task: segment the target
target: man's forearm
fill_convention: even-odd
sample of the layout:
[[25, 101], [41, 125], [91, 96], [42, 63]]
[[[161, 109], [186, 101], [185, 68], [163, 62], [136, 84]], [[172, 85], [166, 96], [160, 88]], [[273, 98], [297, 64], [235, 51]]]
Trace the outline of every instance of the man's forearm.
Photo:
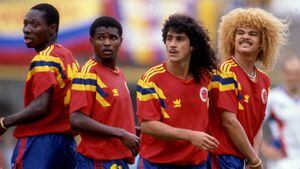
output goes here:
[[173, 127], [163, 123], [159, 121], [145, 121], [141, 123], [141, 129], [142, 133], [145, 133], [157, 138], [161, 139], [170, 140], [188, 140], [189, 135], [186, 129], [176, 128]]
[[254, 149], [257, 154], [258, 155], [259, 155], [261, 150], [263, 137], [263, 132], [262, 127], [261, 127], [258, 132], [254, 138], [254, 146], [253, 144]]
[[51, 98], [51, 90], [48, 90], [42, 94], [34, 100], [26, 107], [20, 111], [16, 113], [5, 117], [3, 122], [5, 126], [5, 127], [9, 127], [17, 125], [24, 124], [34, 121], [44, 116], [50, 112], [47, 110], [50, 98]]
[[235, 116], [235, 114], [228, 112], [224, 112], [222, 115], [223, 125], [229, 136], [232, 141], [236, 147], [250, 162], [254, 164], [258, 162], [260, 160], [253, 147], [252, 147], [242, 126]]

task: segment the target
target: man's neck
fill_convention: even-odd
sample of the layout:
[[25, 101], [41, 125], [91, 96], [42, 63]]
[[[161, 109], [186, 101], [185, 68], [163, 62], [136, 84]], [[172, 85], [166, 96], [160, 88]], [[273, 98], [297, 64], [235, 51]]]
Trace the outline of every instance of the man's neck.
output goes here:
[[181, 79], [188, 80], [192, 78], [192, 76], [189, 72], [189, 62], [174, 62], [167, 60], [166, 65], [167, 70], [172, 74], [177, 77]]
[[116, 66], [116, 61], [114, 60], [103, 60], [98, 57], [99, 56], [94, 56], [94, 57], [98, 64], [100, 64], [112, 70], [116, 70], [117, 69]]
[[237, 54], [237, 52], [234, 56], [234, 58], [238, 65], [243, 68], [244, 71], [249, 75], [250, 75], [254, 74], [255, 70], [255, 65], [257, 57], [257, 55], [245, 55]]

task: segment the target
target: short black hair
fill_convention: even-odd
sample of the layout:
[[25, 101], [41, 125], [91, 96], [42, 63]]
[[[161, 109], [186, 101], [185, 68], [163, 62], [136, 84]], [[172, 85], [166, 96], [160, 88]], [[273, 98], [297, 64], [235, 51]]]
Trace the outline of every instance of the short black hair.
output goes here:
[[201, 23], [190, 16], [184, 14], [176, 13], [168, 17], [163, 25], [162, 32], [163, 42], [166, 43], [167, 34], [169, 31], [173, 31], [177, 33], [185, 33], [188, 37], [190, 41], [190, 45], [194, 48], [192, 52], [191, 57], [189, 71], [193, 76], [196, 82], [200, 82], [204, 74], [210, 76], [213, 70], [217, 68], [217, 59], [215, 53], [212, 49], [209, 43], [210, 39], [207, 31]]
[[48, 25], [55, 24], [57, 24], [57, 28], [56, 33], [58, 32], [59, 26], [59, 18], [60, 18], [58, 10], [52, 5], [47, 3], [40, 3], [42, 4], [38, 4], [32, 7], [31, 10], [35, 10], [44, 11], [45, 13], [44, 18], [46, 21]]
[[92, 24], [90, 28], [90, 37], [92, 37], [96, 34], [95, 33], [96, 28], [104, 26], [105, 27], [114, 27], [118, 29], [119, 35], [121, 38], [122, 36], [122, 27], [120, 23], [115, 18], [108, 16], [104, 16], [97, 18]]

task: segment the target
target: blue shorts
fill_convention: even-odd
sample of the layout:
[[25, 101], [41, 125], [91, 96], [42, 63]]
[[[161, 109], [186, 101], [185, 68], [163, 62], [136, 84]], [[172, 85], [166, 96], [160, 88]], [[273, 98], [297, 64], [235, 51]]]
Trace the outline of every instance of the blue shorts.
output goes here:
[[211, 168], [214, 169], [244, 169], [244, 167], [245, 161], [242, 159], [238, 157], [231, 155], [220, 155], [210, 154], [209, 160], [211, 165]]
[[205, 162], [198, 165], [183, 165], [167, 164], [161, 164], [149, 162], [150, 161], [143, 159], [141, 156], [138, 161], [137, 168], [138, 169], [207, 169], [207, 163]]
[[76, 165], [76, 150], [75, 152], [76, 143], [71, 135], [61, 134], [47, 134], [43, 135], [29, 137], [19, 138], [14, 150], [11, 161], [11, 168], [14, 169], [74, 169]]
[[128, 163], [124, 160], [116, 160], [106, 161], [94, 160], [83, 155], [79, 153], [77, 153], [77, 158], [76, 156], [77, 162], [77, 164], [76, 169], [129, 169]]

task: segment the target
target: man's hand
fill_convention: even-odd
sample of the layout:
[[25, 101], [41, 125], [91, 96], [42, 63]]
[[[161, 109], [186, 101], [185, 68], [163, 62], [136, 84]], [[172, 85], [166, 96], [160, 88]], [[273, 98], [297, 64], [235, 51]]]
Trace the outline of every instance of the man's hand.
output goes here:
[[120, 139], [124, 145], [130, 149], [132, 153], [133, 156], [136, 156], [138, 154], [139, 150], [139, 143], [140, 141], [139, 137], [124, 130], [120, 138]]
[[218, 140], [213, 137], [209, 135], [204, 132], [196, 131], [190, 131], [189, 134], [189, 141], [194, 145], [199, 148], [200, 148], [204, 150], [210, 150], [214, 149], [218, 147], [220, 143], [219, 144]]
[[251, 163], [247, 164], [246, 169], [263, 169], [262, 163], [261, 159], [258, 159], [258, 161], [256, 161], [253, 163], [249, 162]]
[[0, 136], [4, 134], [5, 133], [7, 129], [4, 125], [4, 117], [1, 117], [0, 120]]

